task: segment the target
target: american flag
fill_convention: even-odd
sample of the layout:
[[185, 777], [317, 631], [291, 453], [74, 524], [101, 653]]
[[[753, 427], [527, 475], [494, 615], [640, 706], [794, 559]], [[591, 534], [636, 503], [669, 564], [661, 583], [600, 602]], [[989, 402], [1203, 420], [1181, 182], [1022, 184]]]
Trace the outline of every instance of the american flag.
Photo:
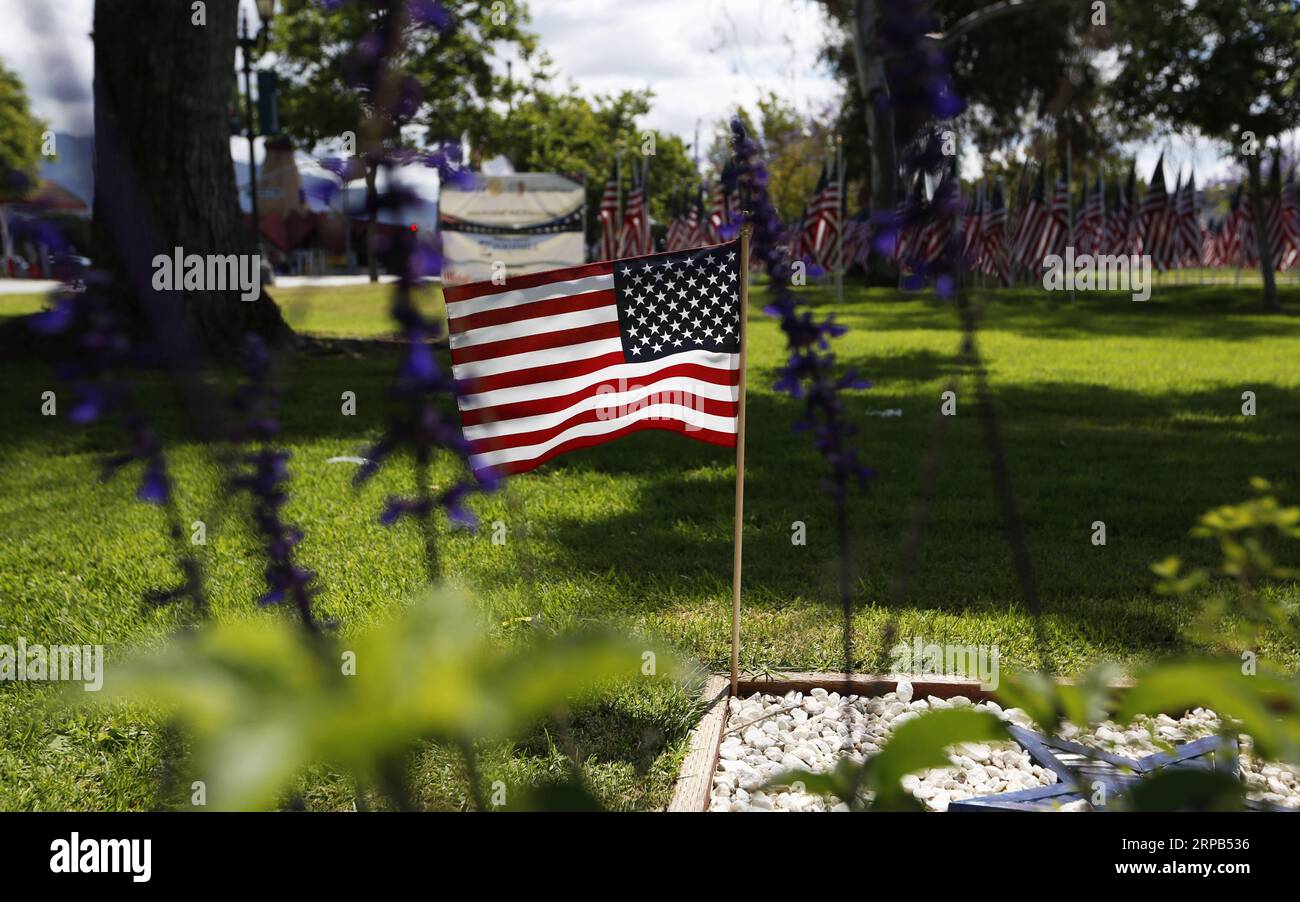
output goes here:
[[846, 267], [855, 263], [865, 266], [869, 259], [871, 249], [870, 240], [870, 228], [871, 220], [869, 211], [865, 209], [845, 221], [843, 229], [843, 244], [842, 249], [843, 257]]
[[928, 205], [925, 197], [924, 184], [924, 175], [914, 176], [913, 186], [910, 196], [899, 191], [899, 200], [895, 212], [898, 229], [894, 249], [894, 258], [906, 269], [914, 256], [919, 237], [919, 227], [925, 217]]
[[1032, 259], [1033, 250], [1037, 245], [1049, 215], [1045, 199], [1045, 171], [1040, 168], [1035, 186], [1031, 194], [1023, 205], [1016, 237], [1011, 254], [1013, 265], [1019, 268], [1035, 267], [1039, 261]]
[[982, 222], [980, 241], [979, 263], [981, 271], [988, 275], [996, 277], [1004, 287], [1010, 287], [1012, 282], [1010, 265], [1007, 257], [1006, 235], [1007, 210], [1005, 205], [1002, 182], [998, 181], [994, 187], [991, 202]]
[[731, 200], [724, 184], [719, 182], [714, 191], [708, 220], [707, 237], [709, 243], [720, 243], [723, 239], [723, 232], [725, 227], [731, 224], [736, 217], [737, 210]]
[[706, 245], [707, 223], [698, 194], [693, 195], [683, 235], [684, 249], [696, 248]]
[[1080, 253], [1093, 254], [1103, 254], [1105, 245], [1105, 221], [1104, 180], [1099, 174], [1094, 190], [1090, 195], [1086, 176], [1084, 181], [1082, 210], [1076, 235], [1076, 245]]
[[810, 260], [828, 273], [838, 269], [838, 239], [840, 224], [840, 194], [838, 182], [830, 177], [828, 166], [824, 165], [811, 205], [804, 219], [800, 240], [799, 256]]
[[651, 252], [649, 221], [645, 192], [645, 170], [643, 166], [640, 178], [634, 185], [627, 198], [619, 242], [619, 257], [627, 257], [643, 255]]
[[1116, 202], [1114, 208], [1107, 218], [1106, 237], [1105, 241], [1106, 253], [1113, 255], [1129, 255], [1133, 250], [1130, 240], [1133, 228], [1133, 205], [1136, 189], [1136, 176], [1135, 165], [1131, 164], [1126, 188], [1116, 182]]
[[1268, 196], [1265, 202], [1266, 215], [1265, 219], [1272, 265], [1277, 268], [1283, 255], [1283, 217], [1281, 208], [1282, 192], [1279, 156], [1275, 154], [1270, 174]]
[[1065, 244], [1068, 239], [1070, 195], [1068, 184], [1060, 177], [1056, 180], [1050, 209], [1044, 204], [1042, 191], [1045, 186], [1045, 175], [1041, 172], [1035, 194], [1036, 214], [1032, 223], [1034, 230], [1027, 237], [1022, 264], [1031, 270], [1039, 270], [1046, 255], [1063, 253]]
[[1137, 224], [1137, 253], [1151, 256], [1153, 266], [1162, 271], [1168, 268], [1166, 253], [1168, 226], [1167, 208], [1168, 204], [1167, 188], [1165, 183], [1162, 154], [1152, 175], [1151, 182], [1138, 207]]
[[1217, 254], [1219, 266], [1229, 266], [1236, 264], [1242, 255], [1242, 234], [1244, 230], [1245, 206], [1242, 202], [1242, 186], [1238, 185], [1229, 202], [1229, 211], [1223, 219], [1223, 224], [1219, 229], [1219, 249]]
[[1050, 254], [1062, 254], [1069, 239], [1070, 226], [1071, 200], [1069, 185], [1064, 179], [1057, 177], [1049, 218], [1044, 229], [1034, 261], [1036, 267], [1041, 265], [1041, 261]]
[[980, 185], [976, 198], [968, 203], [968, 208], [963, 218], [962, 230], [961, 256], [968, 266], [974, 267], [978, 258], [984, 213], [984, 186]]
[[1180, 261], [1182, 265], [1198, 267], [1202, 264], [1203, 254], [1202, 231], [1198, 206], [1197, 192], [1193, 170], [1184, 184], [1177, 200], [1177, 207], [1180, 249]]
[[1280, 269], [1290, 270], [1300, 263], [1300, 197], [1295, 180], [1295, 169], [1293, 165], [1288, 174], [1285, 184], [1282, 189], [1282, 212], [1283, 246]]
[[1161, 253], [1169, 269], [1177, 268], [1182, 257], [1182, 246], [1181, 225], [1179, 217], [1179, 208], [1180, 198], [1184, 190], [1181, 171], [1176, 177], [1174, 191], [1168, 195], [1166, 202], [1165, 221], [1162, 237]]
[[958, 198], [960, 186], [956, 168], [956, 160], [953, 156], [951, 165], [946, 167], [931, 197], [932, 216], [923, 231], [920, 250], [926, 263], [935, 263], [940, 260], [953, 237], [953, 233], [958, 224], [957, 219], [959, 215], [952, 206]]
[[1202, 265], [1209, 267], [1217, 267], [1223, 265], [1220, 257], [1223, 228], [1223, 222], [1212, 220], [1202, 232], [1202, 244], [1201, 255]]
[[740, 340], [740, 262], [739, 241], [705, 248], [597, 263], [512, 278], [501, 284], [479, 282], [445, 289], [453, 373], [458, 385], [461, 422], [475, 472], [516, 473], [528, 471], [567, 451], [598, 445], [635, 431], [660, 428], [723, 447], [736, 445]]
[[618, 203], [618, 180], [612, 173], [605, 186], [598, 214], [601, 230], [599, 254], [600, 259], [609, 260], [618, 256], [618, 237], [620, 225]]
[[1255, 267], [1260, 264], [1259, 243], [1259, 226], [1255, 214], [1251, 196], [1249, 190], [1243, 195], [1241, 203], [1239, 255], [1238, 262], [1245, 267]]
[[674, 190], [669, 201], [669, 219], [665, 229], [664, 244], [664, 250], [671, 251], [680, 250], [677, 246], [678, 234], [683, 223], [678, 192]]

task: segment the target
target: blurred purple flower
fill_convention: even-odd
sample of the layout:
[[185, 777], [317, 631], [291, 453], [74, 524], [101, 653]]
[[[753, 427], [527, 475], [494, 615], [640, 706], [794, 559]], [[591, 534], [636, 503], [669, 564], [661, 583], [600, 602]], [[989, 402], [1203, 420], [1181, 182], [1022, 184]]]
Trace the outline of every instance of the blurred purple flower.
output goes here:
[[803, 412], [794, 429], [813, 432], [815, 446], [831, 466], [832, 478], [827, 487], [838, 503], [843, 505], [848, 484], [854, 481], [863, 486], [874, 473], [859, 461], [857, 450], [849, 444], [857, 429], [844, 418], [840, 391], [847, 388], [864, 388], [870, 385], [851, 371], [839, 377], [835, 376], [835, 358], [829, 349], [831, 340], [844, 334], [846, 329], [831, 316], [815, 318], [810, 308], [791, 291], [792, 268], [782, 249], [788, 245], [787, 237], [767, 188], [767, 173], [759, 143], [748, 134], [740, 119], [731, 120], [733, 156], [722, 177], [729, 190], [737, 191], [747, 220], [752, 223], [751, 256], [763, 262], [771, 284], [772, 300], [764, 311], [780, 320], [788, 352], [786, 363], [779, 372], [775, 388], [804, 402]]
[[240, 418], [231, 436], [234, 443], [254, 445], [254, 449], [243, 456], [245, 468], [236, 472], [231, 483], [236, 490], [248, 492], [252, 500], [254, 525], [261, 539], [266, 562], [264, 577], [268, 590], [258, 601], [263, 606], [289, 601], [294, 604], [303, 627], [312, 635], [320, 635], [322, 625], [316, 618], [312, 605], [316, 590], [313, 585], [315, 573], [296, 564], [295, 551], [303, 536], [300, 529], [284, 521], [282, 511], [289, 498], [287, 487], [290, 477], [288, 465], [290, 453], [273, 447], [270, 442], [279, 433], [278, 412], [279, 394], [271, 377], [271, 355], [263, 339], [251, 333], [244, 339], [240, 361], [246, 380], [236, 388], [230, 403]]
[[454, 24], [454, 18], [451, 12], [441, 3], [436, 0], [410, 0], [408, 7], [408, 14], [412, 22], [418, 25], [435, 29], [440, 32], [444, 32], [450, 29]]

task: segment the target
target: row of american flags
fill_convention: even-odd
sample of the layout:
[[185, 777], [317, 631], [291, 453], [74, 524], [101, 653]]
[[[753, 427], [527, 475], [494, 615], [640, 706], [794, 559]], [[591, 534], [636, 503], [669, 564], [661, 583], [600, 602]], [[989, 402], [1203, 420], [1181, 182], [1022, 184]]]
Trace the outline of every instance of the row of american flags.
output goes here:
[[[953, 232], [959, 229], [961, 255], [973, 270], [1007, 286], [1020, 274], [1035, 278], [1048, 255], [1061, 255], [1072, 236], [1076, 254], [1111, 255], [1151, 255], [1153, 266], [1162, 271], [1199, 267], [1259, 266], [1258, 228], [1265, 228], [1274, 268], [1284, 271], [1300, 266], [1300, 192], [1293, 167], [1282, 183], [1276, 164], [1267, 194], [1262, 226], [1257, 224], [1247, 192], [1238, 185], [1223, 218], [1205, 220], [1194, 174], [1180, 175], [1172, 192], [1166, 185], [1162, 155], [1144, 192], [1138, 190], [1135, 167], [1130, 167], [1127, 180], [1108, 187], [1105, 178], [1085, 179], [1080, 196], [1072, 199], [1065, 178], [1057, 178], [1049, 195], [1043, 168], [1015, 212], [1008, 207], [1002, 182], [979, 185], [956, 224], [951, 216], [924, 216], [924, 210], [941, 189], [926, 193], [924, 180], [918, 179], [896, 212], [901, 225], [890, 250], [905, 271], [938, 260]], [[867, 211], [843, 218], [838, 186], [824, 177], [791, 246], [791, 254], [830, 273], [866, 261], [871, 249], [871, 214]]]
[[[1282, 272], [1300, 267], [1300, 194], [1293, 167], [1283, 182], [1275, 160], [1261, 224], [1242, 185], [1235, 189], [1224, 217], [1206, 218], [1194, 173], [1178, 174], [1173, 190], [1166, 185], [1164, 156], [1160, 157], [1145, 190], [1138, 190], [1135, 165], [1130, 167], [1126, 181], [1085, 177], [1081, 193], [1074, 198], [1064, 177], [1056, 177], [1049, 192], [1045, 168], [1023, 184], [1020, 201], [1012, 209], [1001, 181], [979, 185], [956, 223], [953, 216], [926, 216], [925, 211], [941, 191], [943, 179], [955, 178], [950, 169], [931, 191], [921, 177], [902, 196], [896, 214], [902, 224], [890, 246], [877, 248], [891, 253], [905, 273], [937, 261], [956, 231], [966, 265], [995, 284], [1012, 285], [1018, 277], [1035, 278], [1049, 255], [1061, 255], [1072, 238], [1076, 254], [1111, 255], [1150, 255], [1153, 266], [1162, 271], [1204, 267], [1258, 267], [1259, 259], [1258, 229], [1265, 229], [1274, 267]], [[789, 255], [829, 274], [867, 263], [872, 247], [872, 215], [868, 209], [847, 217], [843, 187], [828, 164], [824, 169], [800, 222], [790, 229]], [[720, 183], [689, 198], [673, 199], [663, 249], [671, 252], [717, 244], [731, 236], [741, 217], [738, 204]], [[600, 210], [600, 259], [620, 259], [654, 252], [643, 177], [633, 185], [621, 212], [614, 178], [606, 186]]]
[[[600, 227], [598, 259], [607, 260], [641, 256], [654, 252], [646, 187], [649, 172], [644, 162], [639, 172], [634, 171], [632, 185], [620, 208], [619, 175], [612, 174], [603, 191], [598, 215]], [[717, 244], [733, 236], [741, 217], [737, 199], [720, 182], [710, 190], [706, 186], [705, 193], [711, 199], [708, 207], [698, 191], [693, 199], [679, 192], [672, 198], [670, 218], [666, 230], [663, 251], [674, 252]]]

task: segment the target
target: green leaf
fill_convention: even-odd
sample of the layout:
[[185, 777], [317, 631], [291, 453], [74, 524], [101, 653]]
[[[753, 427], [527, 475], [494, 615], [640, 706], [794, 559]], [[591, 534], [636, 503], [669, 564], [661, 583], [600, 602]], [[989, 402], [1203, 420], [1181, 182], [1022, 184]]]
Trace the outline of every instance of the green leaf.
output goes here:
[[866, 786], [868, 775], [866, 766], [842, 757], [831, 771], [816, 773], [804, 770], [795, 770], [783, 773], [766, 782], [762, 788], [792, 787], [801, 783], [804, 791], [811, 794], [833, 797], [853, 808], [860, 808], [859, 790]]
[[877, 795], [875, 807], [885, 810], [914, 808], [915, 800], [901, 786], [902, 777], [919, 770], [950, 765], [947, 749], [958, 743], [1003, 740], [1010, 738], [1005, 725], [993, 714], [968, 708], [955, 708], [931, 711], [898, 727], [885, 747], [869, 763]]
[[1226, 772], [1184, 768], [1164, 768], [1144, 778], [1126, 794], [1122, 807], [1128, 810], [1145, 811], [1243, 811], [1244, 786], [1240, 781]]
[[1280, 717], [1280, 710], [1300, 711], [1300, 690], [1295, 682], [1265, 673], [1245, 675], [1237, 661], [1193, 661], [1162, 663], [1144, 674], [1124, 695], [1116, 718], [1125, 723], [1137, 715], [1166, 713], [1176, 716], [1197, 707], [1211, 708], [1220, 716], [1239, 720], [1242, 730], [1255, 740], [1257, 753], [1266, 758], [1300, 763], [1300, 722], [1294, 717]]

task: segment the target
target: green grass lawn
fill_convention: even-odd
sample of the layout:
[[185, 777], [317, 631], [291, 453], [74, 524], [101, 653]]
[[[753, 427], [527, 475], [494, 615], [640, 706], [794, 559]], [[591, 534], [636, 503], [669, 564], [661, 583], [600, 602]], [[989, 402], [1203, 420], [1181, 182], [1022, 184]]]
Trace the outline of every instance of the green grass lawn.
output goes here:
[[[1154, 595], [1149, 564], [1172, 553], [1210, 561], [1187, 533], [1201, 511], [1246, 497], [1250, 475], [1272, 478], [1292, 504], [1300, 494], [1300, 317], [1260, 313], [1255, 292], [1192, 286], [1162, 289], [1145, 305], [1120, 296], [1080, 294], [1075, 304], [1037, 292], [1003, 293], [983, 300], [980, 335], [1045, 611], [1042, 644], [1022, 607], [981, 438], [972, 382], [960, 372], [958, 323], [952, 308], [929, 297], [853, 289], [836, 312], [852, 331], [836, 345], [840, 358], [876, 383], [848, 400], [866, 459], [880, 475], [852, 507], [856, 666], [881, 667], [887, 625], [905, 640], [998, 644], [1003, 670], [1049, 664], [1069, 674], [1105, 658], [1128, 666], [1192, 649], [1183, 637], [1192, 605]], [[444, 577], [467, 588], [503, 634], [513, 618], [538, 615], [545, 629], [600, 621], [664, 643], [711, 669], [725, 669], [729, 642], [733, 461], [726, 451], [668, 434], [643, 433], [560, 458], [476, 504], [482, 518], [507, 524], [508, 542], [443, 529], [437, 563]], [[158, 640], [179, 623], [177, 611], [147, 609], [144, 594], [177, 581], [156, 510], [133, 501], [131, 473], [97, 483], [96, 463], [120, 438], [112, 428], [82, 429], [39, 413], [41, 391], [58, 390], [61, 414], [72, 397], [40, 362], [2, 362], [5, 452], [0, 461], [0, 641], [105, 643], [110, 657]], [[304, 528], [303, 562], [320, 573], [320, 609], [350, 630], [384, 616], [419, 591], [424, 573], [421, 538], [413, 526], [386, 529], [375, 522], [385, 494], [408, 487], [411, 473], [401, 459], [360, 492], [350, 488], [351, 466], [326, 459], [359, 451], [382, 427], [395, 349], [301, 357], [286, 367], [283, 422], [295, 480], [287, 517]], [[826, 468], [806, 437], [789, 430], [799, 404], [772, 391], [783, 342], [757, 288], [752, 307], [742, 664], [748, 670], [837, 668], [843, 658], [835, 593], [837, 551], [830, 505], [818, 488]], [[143, 808], [158, 805], [163, 742], [156, 719], [144, 713], [50, 715], [46, 687], [0, 683], [0, 808]], [[636, 690], [573, 716], [571, 737], [595, 792], [610, 806], [644, 808], [666, 804], [696, 707], [684, 692]], [[169, 410], [167, 386], [154, 381], [146, 392], [166, 434], [184, 518], [209, 524], [203, 559], [218, 616], [254, 616], [262, 569], [241, 500], [230, 504], [217, 463]], [[384, 288], [276, 291], [292, 324], [321, 334], [388, 335]], [[903, 531], [942, 392], [954, 380], [958, 397], [922, 549], [903, 604], [888, 605]], [[483, 748], [483, 778], [530, 786], [564, 772], [566, 759], [548, 728], [512, 746]], [[451, 808], [466, 804], [460, 759], [453, 751], [430, 747], [418, 761], [417, 784], [426, 805]], [[347, 808], [352, 790], [344, 777], [324, 769], [303, 777], [299, 793], [309, 808]], [[1292, 670], [1300, 668], [1300, 650], [1269, 640], [1260, 655]], [[357, 392], [357, 416], [340, 415], [340, 393]], [[1258, 416], [1241, 416], [1242, 391], [1258, 395]], [[11, 297], [0, 299], [0, 316], [28, 310]], [[1107, 546], [1090, 541], [1096, 520], [1107, 523]], [[807, 545], [791, 544], [793, 522], [806, 523]], [[1293, 605], [1300, 592], [1291, 584], [1271, 590]], [[1288, 309], [1300, 307], [1300, 289], [1285, 287]], [[899, 419], [869, 416], [887, 407], [903, 410]], [[455, 476], [444, 460], [437, 481]]]
[[[389, 303], [388, 290], [382, 286], [361, 285], [333, 287], [326, 289], [309, 287], [269, 289], [280, 306], [286, 319], [295, 330], [321, 336], [338, 337], [385, 337], [395, 333], [394, 323], [387, 315]], [[0, 319], [37, 312], [45, 307], [45, 296], [38, 294], [0, 294]], [[417, 292], [416, 302], [427, 314], [442, 314], [441, 289], [433, 287]]]

